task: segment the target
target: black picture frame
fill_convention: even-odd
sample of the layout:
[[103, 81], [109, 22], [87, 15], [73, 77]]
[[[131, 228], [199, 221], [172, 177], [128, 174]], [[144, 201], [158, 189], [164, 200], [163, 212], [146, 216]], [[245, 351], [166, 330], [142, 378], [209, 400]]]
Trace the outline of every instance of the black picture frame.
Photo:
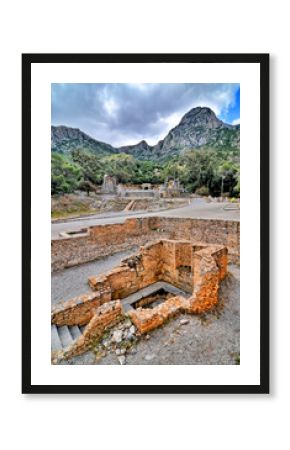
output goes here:
[[[269, 393], [269, 58], [269, 54], [22, 54], [22, 207], [22, 393], [43, 394], [210, 394], [248, 394]], [[31, 380], [31, 67], [33, 63], [118, 63], [122, 64], [131, 63], [205, 63], [209, 64], [222, 63], [252, 63], [260, 65], [260, 231], [260, 261], [261, 265], [260, 278], [260, 385], [154, 385], [112, 385], [108, 386], [100, 385], [32, 385]]]

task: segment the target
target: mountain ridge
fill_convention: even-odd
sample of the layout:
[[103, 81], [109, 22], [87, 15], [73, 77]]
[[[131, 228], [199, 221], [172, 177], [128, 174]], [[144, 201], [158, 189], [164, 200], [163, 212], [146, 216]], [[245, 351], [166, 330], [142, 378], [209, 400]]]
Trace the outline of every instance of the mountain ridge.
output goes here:
[[178, 124], [168, 132], [166, 136], [156, 144], [152, 146], [148, 144], [144, 139], [136, 144], [116, 147], [93, 138], [79, 129], [63, 126], [51, 126], [51, 145], [52, 151], [63, 153], [69, 153], [75, 149], [87, 149], [102, 156], [123, 153], [131, 155], [138, 159], [148, 160], [165, 159], [168, 157], [177, 155], [188, 149], [197, 149], [202, 147], [225, 148], [225, 147], [239, 149], [240, 143], [240, 126], [228, 124], [217, 118], [216, 114], [209, 108], [200, 106], [191, 109], [183, 116]]
[[115, 153], [116, 149], [111, 145], [95, 139], [90, 136], [82, 131], [78, 128], [68, 127], [64, 125], [56, 126], [51, 125], [51, 147], [52, 151], [58, 151], [62, 153], [70, 153], [72, 149], [83, 148], [82, 145], [86, 145], [87, 150], [99, 151], [101, 154], [106, 153], [111, 154]]

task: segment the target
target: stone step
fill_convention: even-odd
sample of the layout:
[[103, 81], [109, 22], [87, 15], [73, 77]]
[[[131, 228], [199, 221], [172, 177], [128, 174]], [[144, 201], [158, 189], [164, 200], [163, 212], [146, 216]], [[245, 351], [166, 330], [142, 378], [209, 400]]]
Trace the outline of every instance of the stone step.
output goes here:
[[58, 332], [58, 330], [56, 325], [52, 325], [51, 328], [51, 350], [54, 351], [58, 351], [62, 350], [62, 345]]
[[69, 330], [68, 326], [65, 325], [63, 326], [58, 327], [58, 334], [61, 341], [62, 347], [65, 348], [69, 346], [73, 343], [73, 338]]
[[73, 326], [70, 326], [69, 329], [70, 332], [74, 341], [79, 338], [82, 334], [82, 333], [80, 329], [77, 325]]

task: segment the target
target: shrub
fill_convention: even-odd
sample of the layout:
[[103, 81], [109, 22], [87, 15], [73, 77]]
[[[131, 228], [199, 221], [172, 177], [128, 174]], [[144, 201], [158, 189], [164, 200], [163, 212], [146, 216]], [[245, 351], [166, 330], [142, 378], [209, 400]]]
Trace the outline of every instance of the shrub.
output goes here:
[[202, 187], [197, 188], [195, 192], [195, 194], [202, 196], [208, 196], [209, 194], [209, 188], [205, 186], [200, 186]]

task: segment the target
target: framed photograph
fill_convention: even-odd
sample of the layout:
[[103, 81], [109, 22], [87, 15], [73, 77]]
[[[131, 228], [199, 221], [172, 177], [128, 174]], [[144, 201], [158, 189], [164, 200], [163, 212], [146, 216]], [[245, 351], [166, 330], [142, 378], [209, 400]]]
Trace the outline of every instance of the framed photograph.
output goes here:
[[23, 223], [22, 257], [23, 283], [22, 312], [22, 393], [159, 393], [246, 393], [269, 393], [269, 54], [22, 54], [22, 67]]

